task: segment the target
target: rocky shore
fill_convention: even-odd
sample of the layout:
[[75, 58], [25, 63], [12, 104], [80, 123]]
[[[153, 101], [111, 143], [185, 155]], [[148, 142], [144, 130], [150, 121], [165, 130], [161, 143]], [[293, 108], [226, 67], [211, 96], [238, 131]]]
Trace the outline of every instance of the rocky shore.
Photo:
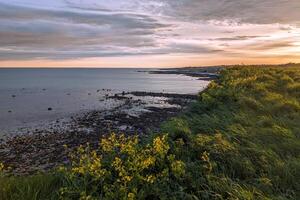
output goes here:
[[[127, 135], [136, 135], [145, 137], [152, 132], [160, 132], [160, 127], [161, 123], [183, 111], [190, 103], [198, 98], [198, 95], [145, 92], [141, 91], [129, 92], [124, 92], [116, 94], [106, 94], [104, 98], [98, 100], [101, 101], [113, 101], [119, 106], [102, 110], [93, 110], [74, 116], [67, 120], [57, 120], [47, 126], [47, 128], [37, 128], [30, 130], [22, 130], [24, 134], [19, 134], [16, 136], [10, 137], [5, 140], [0, 140], [0, 158], [3, 163], [10, 168], [10, 173], [17, 175], [25, 175], [37, 172], [48, 171], [68, 162], [67, 156], [70, 151], [82, 144], [88, 143], [93, 147], [97, 146], [100, 138], [112, 132], [117, 133], [123, 133]], [[202, 80], [211, 80], [218, 77], [218, 71], [222, 68], [217, 67], [213, 68], [190, 68], [150, 71], [146, 73], [169, 74], [179, 74], [196, 77]], [[64, 148], [66, 144], [68, 148]]]
[[[112, 109], [101, 111], [96, 110], [84, 113], [78, 116], [72, 117], [70, 121], [62, 123], [61, 121], [57, 120], [52, 127], [45, 129], [34, 129], [31, 133], [12, 137], [4, 141], [0, 142], [0, 157], [2, 162], [11, 168], [10, 172], [16, 175], [32, 174], [38, 171], [48, 171], [68, 162], [67, 157], [68, 151], [73, 149], [81, 144], [89, 143], [92, 146], [97, 146], [99, 139], [107, 134], [112, 132], [119, 133], [124, 133], [128, 135], [137, 135], [145, 137], [151, 132], [159, 132], [161, 123], [181, 112], [188, 104], [196, 99], [197, 95], [155, 93], [139, 92], [133, 92], [127, 93], [123, 93], [107, 96], [106, 99], [113, 99], [121, 102], [119, 106]], [[64, 149], [64, 145], [67, 145], [69, 150]]]

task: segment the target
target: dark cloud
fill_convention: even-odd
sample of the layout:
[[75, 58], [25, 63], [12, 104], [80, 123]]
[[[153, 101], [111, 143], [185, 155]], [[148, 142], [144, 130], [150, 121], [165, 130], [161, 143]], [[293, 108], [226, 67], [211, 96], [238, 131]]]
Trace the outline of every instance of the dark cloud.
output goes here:
[[232, 37], [217, 38], [211, 39], [209, 40], [216, 41], [237, 41], [246, 40], [258, 38], [264, 37], [266, 36], [234, 36]]

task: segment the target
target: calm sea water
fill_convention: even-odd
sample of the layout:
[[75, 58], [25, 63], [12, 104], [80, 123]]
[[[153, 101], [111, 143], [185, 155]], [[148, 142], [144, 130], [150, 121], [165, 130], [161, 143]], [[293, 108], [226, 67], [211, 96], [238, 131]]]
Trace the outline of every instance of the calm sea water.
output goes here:
[[[54, 120], [58, 118], [65, 117], [85, 111], [96, 109], [103, 109], [117, 105], [117, 103], [112, 101], [101, 101], [107, 93], [111, 94], [126, 91], [144, 91], [176, 93], [196, 93], [206, 87], [208, 82], [181, 75], [155, 74], [150, 74], [146, 72], [139, 72], [139, 69], [0, 69], [0, 134], [29, 124], [47, 120]], [[52, 111], [47, 110], [51, 107]]]

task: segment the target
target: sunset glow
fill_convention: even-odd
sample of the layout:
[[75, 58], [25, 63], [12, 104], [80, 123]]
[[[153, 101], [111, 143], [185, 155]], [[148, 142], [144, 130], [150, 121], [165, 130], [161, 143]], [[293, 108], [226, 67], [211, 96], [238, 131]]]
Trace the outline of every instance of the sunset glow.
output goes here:
[[106, 0], [89, 0], [85, 1], [71, 0], [34, 1], [30, 0], [0, 0], [0, 67], [171, 67], [234, 64], [247, 64], [300, 62], [300, 1], [296, 0], [284, 1], [279, 0], [253, 1], [242, 1], [232, 0], [228, 1], [210, 0], [181, 0], [177, 1], [165, 0], [124, 0], [120, 1]]

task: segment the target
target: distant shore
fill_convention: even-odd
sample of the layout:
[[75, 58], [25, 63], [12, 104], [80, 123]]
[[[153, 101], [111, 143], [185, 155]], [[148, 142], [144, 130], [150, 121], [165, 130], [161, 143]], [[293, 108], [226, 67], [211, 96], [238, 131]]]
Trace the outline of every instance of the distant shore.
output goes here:
[[218, 72], [223, 68], [221, 67], [187, 67], [185, 68], [177, 68], [167, 69], [161, 70], [163, 69], [158, 70], [154, 70], [149, 72], [149, 73], [156, 74], [171, 74], [184, 75], [198, 78], [198, 80], [201, 80], [210, 81], [215, 79], [218, 78]]

